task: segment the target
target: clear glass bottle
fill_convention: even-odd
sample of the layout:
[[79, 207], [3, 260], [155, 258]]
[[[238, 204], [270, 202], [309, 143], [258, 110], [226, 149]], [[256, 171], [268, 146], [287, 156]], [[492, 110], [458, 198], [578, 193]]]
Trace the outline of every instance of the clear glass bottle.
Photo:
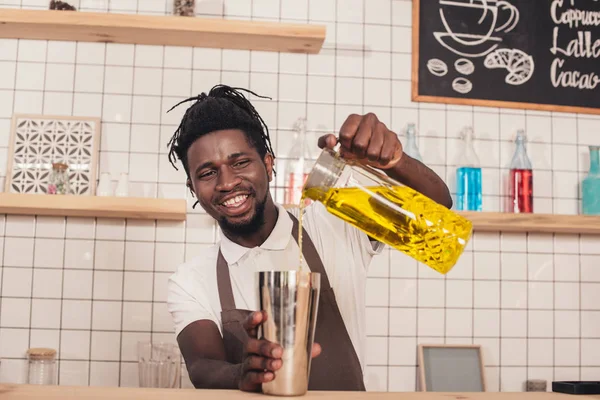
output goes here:
[[405, 132], [406, 136], [406, 140], [403, 146], [404, 153], [415, 159], [422, 162], [422, 157], [419, 150], [417, 143], [416, 132], [416, 127], [414, 123], [408, 123]]
[[527, 138], [524, 130], [521, 129], [517, 131], [517, 136], [515, 140], [516, 148], [511, 162], [509, 176], [509, 212], [518, 213], [533, 213], [533, 176], [532, 165], [527, 153], [525, 144]]
[[121, 172], [119, 178], [115, 192], [115, 196], [120, 197], [127, 197], [129, 194], [129, 182], [128, 173], [124, 172]]
[[27, 353], [28, 357], [28, 378], [27, 383], [33, 385], [57, 385], [57, 379], [56, 350], [49, 348], [30, 348]]
[[[300, 205], [302, 197], [302, 190], [307, 177], [310, 172], [313, 162], [310, 148], [316, 145], [308, 142], [307, 127], [307, 121], [303, 118], [299, 118], [294, 125], [294, 142], [285, 165], [284, 200], [284, 204], [289, 205]], [[305, 199], [307, 205], [309, 199]]]
[[416, 191], [392, 179], [380, 171], [354, 160], [345, 160], [335, 150], [324, 149], [308, 177], [304, 190], [304, 196], [324, 204], [329, 212], [374, 238], [410, 256], [440, 273], [445, 274], [452, 269], [463, 252], [472, 234], [472, 223], [468, 220]]
[[600, 215], [600, 146], [589, 146], [590, 162], [590, 168], [587, 176], [582, 183], [582, 213], [588, 215]]
[[70, 194], [70, 189], [69, 176], [68, 165], [64, 163], [52, 163], [52, 169], [47, 190], [47, 194], [56, 194], [61, 195]]
[[96, 190], [96, 195], [99, 196], [111, 196], [112, 194], [112, 185], [110, 173], [106, 172], [102, 172], [100, 177], [98, 186]]
[[463, 141], [463, 145], [456, 172], [456, 190], [457, 194], [456, 209], [467, 211], [482, 211], [482, 173], [479, 159], [475, 151], [473, 141], [474, 136], [472, 127], [466, 127], [461, 133], [461, 138]]

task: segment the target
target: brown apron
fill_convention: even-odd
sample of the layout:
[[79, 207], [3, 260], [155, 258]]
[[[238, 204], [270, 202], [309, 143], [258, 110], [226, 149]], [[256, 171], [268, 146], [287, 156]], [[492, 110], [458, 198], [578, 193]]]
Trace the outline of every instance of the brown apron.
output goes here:
[[[303, 228], [303, 255], [312, 272], [317, 272], [321, 274], [321, 287], [315, 336], [315, 342], [320, 344], [322, 348], [321, 354], [312, 361], [309, 385], [309, 390], [360, 391], [365, 391], [363, 376], [360, 363], [341, 315], [333, 291], [321, 260], [307, 232]], [[221, 314], [223, 329], [223, 339], [228, 362], [237, 364], [242, 362], [243, 354], [243, 348], [247, 335], [242, 324], [251, 311], [247, 310], [236, 309], [231, 283], [228, 265], [219, 249], [217, 264], [217, 276], [218, 288], [222, 310]], [[293, 222], [292, 235], [298, 243], [298, 220], [290, 213]]]

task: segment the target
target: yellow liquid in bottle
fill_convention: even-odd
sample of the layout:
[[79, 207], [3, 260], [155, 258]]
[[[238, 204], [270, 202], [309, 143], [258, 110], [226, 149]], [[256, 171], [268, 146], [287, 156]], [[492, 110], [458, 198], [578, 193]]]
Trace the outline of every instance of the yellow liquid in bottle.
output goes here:
[[325, 193], [317, 188], [308, 188], [304, 196], [323, 202], [329, 212], [366, 233], [371, 237], [407, 254], [422, 263], [443, 274], [451, 270], [458, 260], [471, 237], [473, 224], [468, 220], [433, 201], [409, 187], [401, 186], [388, 187], [378, 186], [372, 187], [332, 188]]

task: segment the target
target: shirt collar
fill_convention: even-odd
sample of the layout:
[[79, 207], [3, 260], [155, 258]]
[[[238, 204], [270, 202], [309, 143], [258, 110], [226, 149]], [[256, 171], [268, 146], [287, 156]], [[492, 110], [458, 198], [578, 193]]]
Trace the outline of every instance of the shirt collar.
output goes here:
[[[282, 205], [275, 203], [278, 210], [278, 218], [274, 228], [263, 244], [259, 246], [260, 249], [269, 250], [284, 250], [287, 246], [291, 237], [293, 223], [287, 211]], [[220, 248], [223, 256], [229, 265], [233, 264], [237, 262], [253, 248], [246, 247], [242, 246], [228, 239], [221, 231], [221, 239]]]

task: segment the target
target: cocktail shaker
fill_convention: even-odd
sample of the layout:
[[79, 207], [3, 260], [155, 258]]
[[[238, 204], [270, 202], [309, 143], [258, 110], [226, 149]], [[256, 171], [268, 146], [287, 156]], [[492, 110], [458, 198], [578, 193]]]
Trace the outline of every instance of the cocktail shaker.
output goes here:
[[265, 271], [259, 272], [259, 301], [260, 309], [266, 311], [267, 319], [260, 327], [258, 336], [277, 344], [283, 347], [282, 366], [275, 374], [275, 378], [271, 382], [263, 383], [262, 388], [263, 393], [271, 395], [288, 396], [297, 396], [304, 395], [308, 389], [310, 371], [320, 292], [320, 274], [307, 271]]

